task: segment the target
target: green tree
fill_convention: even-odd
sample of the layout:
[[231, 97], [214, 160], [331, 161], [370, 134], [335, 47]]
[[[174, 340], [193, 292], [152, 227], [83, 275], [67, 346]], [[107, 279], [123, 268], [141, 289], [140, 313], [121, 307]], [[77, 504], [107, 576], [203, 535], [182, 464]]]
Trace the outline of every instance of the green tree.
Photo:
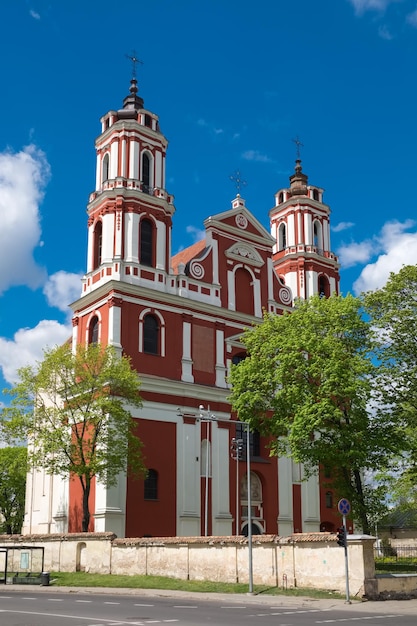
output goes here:
[[249, 356], [231, 369], [232, 390], [231, 402], [240, 419], [272, 437], [271, 454], [290, 456], [297, 462], [303, 463], [307, 477], [321, 464], [331, 469], [334, 486], [339, 497], [346, 497], [351, 501], [355, 519], [360, 522], [364, 532], [370, 532], [370, 522], [381, 504], [381, 495], [371, 482], [364, 480], [369, 470], [375, 471], [384, 467], [397, 444], [389, 422], [380, 419], [377, 425], [369, 409], [371, 397], [371, 378], [374, 373], [372, 358], [372, 333], [369, 325], [362, 315], [360, 300], [350, 295], [345, 297], [335, 295], [327, 299], [315, 296], [308, 300], [297, 302], [293, 311], [279, 316], [266, 314], [263, 323], [245, 333], [242, 340]]
[[8, 447], [0, 448], [0, 532], [11, 534], [20, 533], [23, 523], [25, 507], [25, 495], [27, 464], [27, 448], [20, 446], [18, 447]]
[[67, 344], [45, 351], [43, 361], [34, 366], [23, 367], [19, 372], [19, 382], [11, 389], [5, 391], [13, 396], [11, 405], [3, 409], [1, 423], [4, 436], [10, 441], [28, 439], [28, 462], [35, 467], [44, 467], [48, 473], [66, 477], [70, 475], [79, 479], [82, 489], [82, 531], [88, 531], [90, 519], [89, 501], [93, 477], [109, 486], [116, 485], [119, 473], [128, 471], [134, 478], [144, 470], [141, 452], [141, 443], [135, 433], [135, 424], [130, 412], [131, 406], [141, 407], [139, 391], [140, 385], [137, 374], [131, 367], [128, 357], [118, 357], [111, 346], [103, 347], [97, 344], [78, 346], [75, 353]]
[[373, 380], [379, 416], [386, 414], [397, 427], [402, 436], [403, 446], [403, 453], [397, 457], [395, 471], [385, 476], [389, 483], [391, 497], [395, 503], [404, 508], [417, 507], [417, 319], [417, 266], [405, 266], [397, 273], [392, 273], [384, 287], [364, 295], [364, 304], [372, 324], [376, 328], [378, 369]]

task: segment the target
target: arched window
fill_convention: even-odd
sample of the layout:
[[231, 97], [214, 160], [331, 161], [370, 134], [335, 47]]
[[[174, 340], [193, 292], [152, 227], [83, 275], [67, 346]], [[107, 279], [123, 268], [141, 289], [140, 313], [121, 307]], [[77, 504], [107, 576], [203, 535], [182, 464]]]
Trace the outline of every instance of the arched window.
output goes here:
[[261, 480], [257, 473], [251, 471], [250, 475], [251, 509], [249, 517], [248, 502], [248, 486], [247, 473], [242, 477], [240, 483], [240, 495], [242, 518], [246, 520], [246, 524], [243, 524], [242, 531], [242, 535], [247, 535], [248, 530], [247, 526], [250, 518], [252, 522], [252, 534], [262, 534], [264, 531], [263, 508], [263, 493]]
[[284, 250], [287, 246], [287, 240], [286, 225], [285, 223], [281, 223], [279, 227], [278, 235], [279, 235], [278, 239], [280, 240], [278, 242], [279, 250]]
[[149, 469], [146, 477], [144, 483], [144, 500], [158, 500], [158, 472], [153, 469]]
[[94, 240], [93, 249], [93, 269], [97, 269], [100, 266], [102, 258], [102, 222], [98, 221], [95, 226], [94, 231], [93, 242]]
[[152, 125], [152, 119], [150, 115], [149, 114], [145, 114], [145, 118], [144, 123], [145, 121], [145, 126], [150, 127], [151, 129]]
[[109, 154], [107, 153], [104, 157], [102, 164], [102, 181], [104, 182], [108, 180], [109, 178]]
[[333, 494], [331, 491], [327, 491], [325, 495], [325, 500], [326, 508], [330, 508], [329, 509], [333, 508]]
[[284, 195], [283, 197], [283, 192], [280, 192], [278, 201], [280, 202], [278, 203], [282, 203], [283, 201]]
[[245, 268], [239, 267], [235, 273], [235, 310], [245, 314], [254, 315], [254, 297], [253, 280], [251, 274]]
[[143, 352], [149, 354], [158, 355], [160, 351], [159, 350], [159, 324], [158, 319], [153, 315], [149, 314], [145, 316], [143, 323]]
[[139, 259], [141, 264], [151, 267], [153, 266], [153, 232], [154, 228], [152, 222], [148, 219], [142, 219], [140, 223], [139, 252]]
[[143, 153], [142, 158], [142, 190], [146, 193], [151, 194], [150, 165], [150, 159], [147, 153]]
[[319, 249], [319, 251], [323, 248], [322, 239], [322, 227], [319, 221], [315, 219], [313, 227], [313, 245]]
[[318, 293], [320, 297], [324, 297], [326, 298], [330, 297], [330, 287], [329, 282], [326, 276], [321, 274], [318, 278]]
[[91, 319], [89, 327], [89, 342], [90, 344], [95, 343], [93, 344], [98, 343], [99, 339], [99, 320], [97, 316], [95, 316]]
[[247, 353], [245, 352], [241, 352], [237, 354], [235, 354], [232, 358], [232, 364], [235, 365], [239, 364], [239, 363], [247, 358]]
[[[260, 457], [261, 446], [260, 443], [260, 435], [259, 431], [255, 430], [256, 431], [250, 431], [249, 437], [250, 453], [250, 458]], [[243, 441], [242, 456], [244, 458], [246, 458], [247, 452], [246, 453], [247, 433], [247, 427], [245, 423], [237, 422], [236, 425], [236, 439], [240, 439]]]
[[313, 199], [317, 201], [319, 201], [319, 193], [317, 189], [313, 189]]

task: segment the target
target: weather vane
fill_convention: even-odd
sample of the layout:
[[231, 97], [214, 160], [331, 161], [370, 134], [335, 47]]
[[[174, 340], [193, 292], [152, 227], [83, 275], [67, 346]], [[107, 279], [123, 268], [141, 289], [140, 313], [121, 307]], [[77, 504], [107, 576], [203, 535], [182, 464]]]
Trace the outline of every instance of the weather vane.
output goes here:
[[136, 55], [136, 51], [134, 49], [131, 55], [126, 54], [125, 56], [132, 62], [132, 78], [136, 79], [136, 73], [137, 65], [138, 63], [142, 65], [143, 65], [143, 61], [139, 59]]
[[301, 153], [300, 148], [305, 146], [304, 145], [303, 143], [302, 143], [297, 134], [297, 137], [296, 138], [292, 140], [296, 145], [297, 151], [297, 159], [299, 160], [301, 157]]
[[232, 182], [233, 181], [237, 190], [238, 195], [240, 195], [241, 188], [246, 186], [247, 185], [247, 181], [246, 181], [241, 178], [241, 174], [239, 170], [236, 170], [233, 175], [230, 175], [229, 178]]

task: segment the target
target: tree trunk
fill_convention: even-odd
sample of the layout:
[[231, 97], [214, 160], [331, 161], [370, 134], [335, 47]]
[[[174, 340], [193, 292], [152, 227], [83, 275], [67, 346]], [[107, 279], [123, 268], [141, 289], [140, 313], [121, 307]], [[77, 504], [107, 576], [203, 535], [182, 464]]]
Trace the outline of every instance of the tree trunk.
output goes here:
[[[82, 510], [83, 514], [82, 521], [82, 532], [89, 532], [90, 513], [89, 508], [89, 503], [90, 489], [91, 485], [90, 478], [86, 476], [80, 476], [81, 483], [83, 492], [82, 503]], [[84, 483], [83, 479], [84, 477], [85, 483]]]
[[370, 534], [369, 522], [367, 516], [362, 484], [362, 479], [359, 470], [355, 469], [353, 473], [354, 477], [356, 490], [360, 504], [360, 517], [362, 528], [364, 534]]

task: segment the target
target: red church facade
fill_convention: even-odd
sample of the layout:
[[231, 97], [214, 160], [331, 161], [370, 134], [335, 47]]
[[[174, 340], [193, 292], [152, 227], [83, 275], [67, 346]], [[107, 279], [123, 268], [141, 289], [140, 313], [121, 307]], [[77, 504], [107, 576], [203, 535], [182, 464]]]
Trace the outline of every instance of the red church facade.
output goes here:
[[[231, 456], [232, 438], [246, 438], [244, 428], [230, 411], [228, 376], [231, 365], [245, 355], [240, 339], [243, 329], [262, 321], [263, 310], [276, 314], [291, 310], [294, 297], [305, 297], [321, 291], [326, 296], [339, 289], [338, 262], [330, 247], [330, 208], [323, 203], [323, 189], [310, 186], [298, 160], [288, 188], [279, 191], [270, 214], [270, 232], [252, 215], [238, 194], [228, 208], [206, 218], [204, 239], [173, 257], [171, 253], [171, 232], [175, 207], [165, 185], [167, 138], [160, 132], [158, 116], [145, 108], [134, 78], [121, 109], [109, 112], [101, 119], [102, 131], [96, 142], [96, 185], [88, 203], [88, 235], [87, 268], [80, 297], [73, 305], [73, 344], [95, 341], [113, 345], [118, 352], [129, 355], [141, 381], [142, 408], [133, 412], [143, 444], [148, 478], [136, 481], [121, 475], [117, 487], [94, 484], [92, 528], [97, 531], [113, 531], [119, 536], [178, 536], [247, 534], [249, 517], [253, 532], [282, 534], [334, 529], [339, 521], [330, 487], [322, 486], [317, 475], [303, 481], [303, 468], [290, 459], [269, 457], [267, 440], [252, 432], [250, 438], [251, 516], [248, 511], [246, 457], [235, 461]], [[24, 532], [45, 532], [47, 516], [50, 531], [80, 531], [79, 498], [74, 481], [51, 478], [48, 511], [37, 502], [35, 482], [41, 479], [35, 473], [31, 478], [29, 505], [32, 514], [25, 518]]]

